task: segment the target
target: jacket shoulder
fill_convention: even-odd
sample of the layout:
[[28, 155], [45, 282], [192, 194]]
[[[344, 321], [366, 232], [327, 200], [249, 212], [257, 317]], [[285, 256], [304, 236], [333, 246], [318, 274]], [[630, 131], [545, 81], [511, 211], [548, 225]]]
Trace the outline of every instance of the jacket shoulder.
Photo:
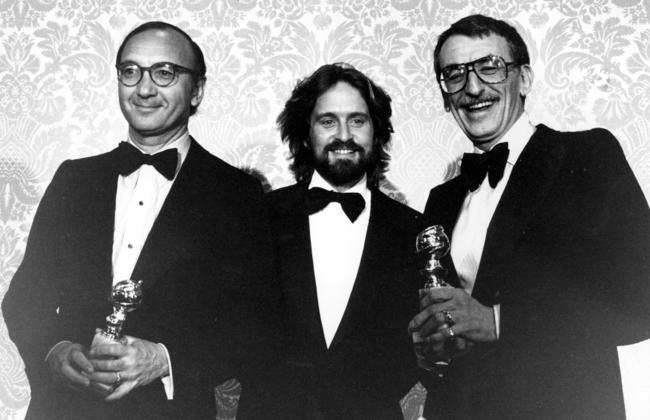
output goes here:
[[420, 216], [419, 212], [407, 205], [399, 201], [392, 198], [382, 191], [378, 189], [372, 191], [376, 196], [377, 201], [380, 205], [385, 206], [387, 210], [394, 213], [396, 217], [415, 220]]
[[265, 200], [272, 215], [278, 213], [286, 213], [296, 209], [300, 206], [301, 201], [307, 188], [303, 184], [298, 183], [292, 185], [283, 187], [269, 192], [265, 195]]
[[215, 181], [214, 185], [221, 189], [230, 185], [237, 194], [252, 193], [256, 194], [261, 193], [262, 188], [261, 184], [267, 180], [259, 173], [259, 177], [253, 176], [251, 173], [257, 173], [253, 171], [249, 172], [234, 166], [204, 149], [198, 142], [194, 141], [192, 147], [196, 147], [195, 153], [201, 158], [194, 161], [200, 165], [201, 173], [212, 177]]

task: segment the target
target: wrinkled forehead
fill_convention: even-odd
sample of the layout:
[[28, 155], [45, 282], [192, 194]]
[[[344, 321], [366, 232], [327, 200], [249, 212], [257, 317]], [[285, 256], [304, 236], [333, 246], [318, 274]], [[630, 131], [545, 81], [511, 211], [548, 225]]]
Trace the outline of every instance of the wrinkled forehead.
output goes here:
[[193, 69], [195, 64], [191, 46], [187, 39], [177, 32], [170, 29], [152, 29], [137, 34], [128, 41], [124, 48], [120, 59], [121, 63], [129, 61], [134, 62], [142, 66], [149, 66], [155, 63], [162, 62], [169, 62]]
[[323, 114], [369, 114], [368, 106], [360, 91], [350, 84], [344, 81], [339, 81], [328, 89], [317, 98], [315, 105], [311, 113], [312, 117]]
[[509, 45], [506, 39], [499, 35], [492, 34], [482, 37], [470, 37], [463, 35], [454, 35], [445, 41], [439, 53], [439, 57], [440, 69], [449, 65], [467, 63], [489, 55], [494, 55], [502, 57], [507, 61], [512, 61], [513, 56]]

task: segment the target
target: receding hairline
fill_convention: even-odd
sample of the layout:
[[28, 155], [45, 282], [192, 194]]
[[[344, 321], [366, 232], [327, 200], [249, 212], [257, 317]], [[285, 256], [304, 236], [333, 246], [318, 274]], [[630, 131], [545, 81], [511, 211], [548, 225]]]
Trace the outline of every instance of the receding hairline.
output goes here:
[[174, 26], [166, 26], [164, 27], [153, 27], [144, 29], [129, 37], [129, 39], [123, 42], [119, 57], [117, 57], [118, 62], [116, 64], [121, 64], [125, 49], [127, 49], [128, 45], [137, 40], [138, 37], [153, 32], [157, 34], [168, 34], [176, 37], [182, 41], [185, 45], [180, 49], [183, 51], [189, 51], [188, 56], [192, 62], [187, 64], [183, 63], [176, 63], [192, 69], [195, 69], [198, 65], [198, 57], [196, 57], [192, 44], [192, 40], [187, 38], [189, 36]]

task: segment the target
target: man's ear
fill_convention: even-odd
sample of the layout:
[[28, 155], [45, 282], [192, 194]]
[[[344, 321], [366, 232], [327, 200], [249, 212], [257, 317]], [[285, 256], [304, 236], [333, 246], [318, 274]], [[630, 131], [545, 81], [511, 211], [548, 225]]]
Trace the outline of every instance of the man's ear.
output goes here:
[[451, 107], [450, 106], [449, 102], [448, 95], [447, 95], [443, 93], [443, 100], [444, 108], [446, 112], [450, 112]]
[[205, 82], [206, 82], [206, 78], [202, 77], [195, 82], [192, 92], [191, 101], [191, 106], [198, 107], [203, 99]]
[[523, 97], [527, 96], [531, 91], [532, 89], [534, 78], [534, 74], [532, 68], [529, 64], [524, 64], [520, 66], [520, 95]]

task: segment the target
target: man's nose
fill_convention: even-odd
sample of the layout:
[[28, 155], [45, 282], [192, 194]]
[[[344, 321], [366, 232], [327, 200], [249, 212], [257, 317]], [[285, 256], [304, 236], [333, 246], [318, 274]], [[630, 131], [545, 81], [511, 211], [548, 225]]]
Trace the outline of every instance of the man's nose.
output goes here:
[[157, 87], [151, 78], [150, 72], [146, 70], [143, 74], [141, 79], [137, 86], [137, 92], [139, 96], [145, 97], [154, 96], [157, 91]]
[[474, 70], [472, 71], [468, 71], [467, 76], [467, 81], [464, 89], [467, 94], [474, 96], [478, 95], [482, 91], [484, 87], [483, 82], [479, 78]]
[[347, 123], [341, 123], [343, 124], [339, 124], [339, 128], [337, 133], [338, 139], [342, 140], [343, 141], [349, 140], [351, 137], [351, 133]]

